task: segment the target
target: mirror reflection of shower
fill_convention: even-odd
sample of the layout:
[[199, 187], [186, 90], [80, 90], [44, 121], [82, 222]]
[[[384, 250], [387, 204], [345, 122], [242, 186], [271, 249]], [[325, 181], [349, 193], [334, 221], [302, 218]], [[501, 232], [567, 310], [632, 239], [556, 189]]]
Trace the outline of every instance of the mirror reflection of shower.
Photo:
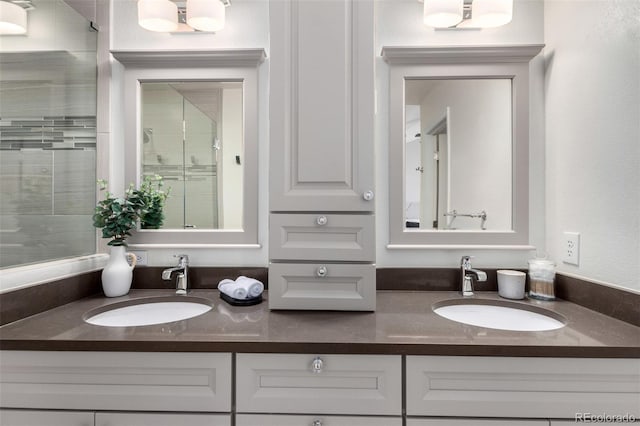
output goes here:
[[163, 177], [165, 187], [171, 191], [165, 205], [165, 220], [162, 229], [241, 229], [242, 219], [242, 166], [230, 162], [226, 157], [234, 158], [242, 154], [242, 82], [198, 82], [141, 82], [142, 102], [142, 149], [143, 154], [142, 175], [159, 175]]

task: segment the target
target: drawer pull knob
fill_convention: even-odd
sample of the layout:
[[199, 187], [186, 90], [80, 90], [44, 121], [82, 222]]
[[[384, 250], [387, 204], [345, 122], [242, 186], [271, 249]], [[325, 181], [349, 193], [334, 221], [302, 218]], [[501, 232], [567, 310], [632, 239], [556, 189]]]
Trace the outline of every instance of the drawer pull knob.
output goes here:
[[[322, 373], [324, 367], [324, 363], [322, 359], [319, 357], [317, 357], [313, 359], [311, 366], [311, 371], [316, 374]], [[314, 424], [315, 426], [315, 421]]]
[[318, 277], [323, 277], [327, 276], [328, 272], [326, 266], [320, 266], [319, 268], [318, 266], [316, 273]]
[[373, 200], [374, 196], [374, 192], [370, 190], [369, 190], [365, 192], [364, 192], [363, 196], [364, 200], [369, 201]]
[[312, 424], [312, 426], [322, 426], [322, 421], [320, 420], [314, 420]]
[[322, 215], [323, 216], [319, 216], [316, 221], [318, 225], [322, 226], [327, 224], [328, 223], [328, 219], [326, 216]]

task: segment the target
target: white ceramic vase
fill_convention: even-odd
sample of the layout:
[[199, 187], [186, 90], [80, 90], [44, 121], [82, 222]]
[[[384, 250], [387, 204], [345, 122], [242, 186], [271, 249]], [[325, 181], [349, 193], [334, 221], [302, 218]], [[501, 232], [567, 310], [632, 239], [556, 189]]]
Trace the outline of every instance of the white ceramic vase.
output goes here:
[[[136, 258], [134, 254], [125, 252], [125, 246], [111, 246], [110, 255], [108, 262], [102, 272], [102, 286], [104, 294], [108, 297], [116, 297], [126, 295], [130, 290], [133, 274], [133, 270], [136, 263]], [[131, 257], [131, 266], [127, 260], [127, 257]]]

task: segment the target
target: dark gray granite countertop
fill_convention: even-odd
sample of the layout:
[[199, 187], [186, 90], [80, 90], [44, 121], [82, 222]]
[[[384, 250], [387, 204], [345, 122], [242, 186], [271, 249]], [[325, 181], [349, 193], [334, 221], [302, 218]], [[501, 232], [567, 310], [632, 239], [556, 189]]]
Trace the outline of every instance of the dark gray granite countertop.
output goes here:
[[[174, 295], [170, 290], [132, 290], [129, 295], [110, 299], [100, 296], [89, 297], [0, 327], [0, 350], [152, 351], [218, 352], [376, 354], [566, 357], [640, 358], [640, 328], [566, 301], [547, 302], [526, 300], [517, 303], [545, 308], [563, 316], [568, 324], [557, 330], [533, 332], [505, 331], [462, 324], [442, 318], [433, 312], [432, 305], [445, 300], [462, 298], [457, 292], [378, 291], [376, 312], [269, 311], [267, 299], [259, 305], [244, 307], [232, 306], [221, 300], [216, 290], [192, 290], [189, 295], [211, 299], [214, 305], [212, 310], [198, 317], [166, 324], [132, 327], [104, 327], [87, 324], [83, 319], [88, 311], [116, 302], [161, 295]], [[474, 299], [499, 300], [496, 292], [476, 293]]]

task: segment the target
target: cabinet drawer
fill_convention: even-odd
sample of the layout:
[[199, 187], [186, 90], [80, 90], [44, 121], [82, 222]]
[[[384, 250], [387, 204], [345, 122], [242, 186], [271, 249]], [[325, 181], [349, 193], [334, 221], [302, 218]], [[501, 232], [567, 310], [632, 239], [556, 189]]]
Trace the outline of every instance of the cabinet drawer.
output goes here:
[[336, 426], [402, 426], [402, 418], [378, 417], [350, 416], [346, 417], [340, 416], [324, 416], [316, 415], [312, 416], [304, 415], [284, 415], [240, 414], [236, 416], [236, 426]]
[[640, 418], [640, 359], [533, 358], [408, 356], [406, 363], [407, 387], [407, 415], [412, 416], [522, 417], [535, 418], [575, 418], [576, 413], [592, 413], [629, 414]]
[[229, 412], [231, 408], [231, 354], [203, 353], [51, 352], [41, 351], [3, 351], [1, 355], [0, 374], [0, 407], [25, 408], [98, 410]]
[[174, 413], [170, 414], [166, 413], [96, 413], [95, 426], [162, 426], [231, 426], [231, 419], [229, 414], [205, 414], [183, 413]]
[[10, 410], [0, 409], [0, 424], [3, 426], [94, 426], [94, 412], [71, 412], [57, 411], [35, 410]]
[[549, 420], [534, 420], [510, 419], [455, 419], [437, 418], [435, 419], [407, 419], [406, 426], [549, 426]]
[[374, 215], [362, 215], [328, 214], [318, 213], [316, 214], [270, 214], [270, 255], [272, 259], [291, 260], [356, 261], [368, 261], [373, 262], [375, 258], [375, 240]]
[[236, 366], [237, 395], [236, 404], [238, 413], [300, 413], [390, 415], [401, 415], [401, 356], [351, 355], [260, 354], [238, 354]]
[[376, 298], [375, 265], [369, 264], [303, 264], [271, 263], [269, 267], [269, 309], [340, 310], [352, 310], [371, 311], [375, 310]]

